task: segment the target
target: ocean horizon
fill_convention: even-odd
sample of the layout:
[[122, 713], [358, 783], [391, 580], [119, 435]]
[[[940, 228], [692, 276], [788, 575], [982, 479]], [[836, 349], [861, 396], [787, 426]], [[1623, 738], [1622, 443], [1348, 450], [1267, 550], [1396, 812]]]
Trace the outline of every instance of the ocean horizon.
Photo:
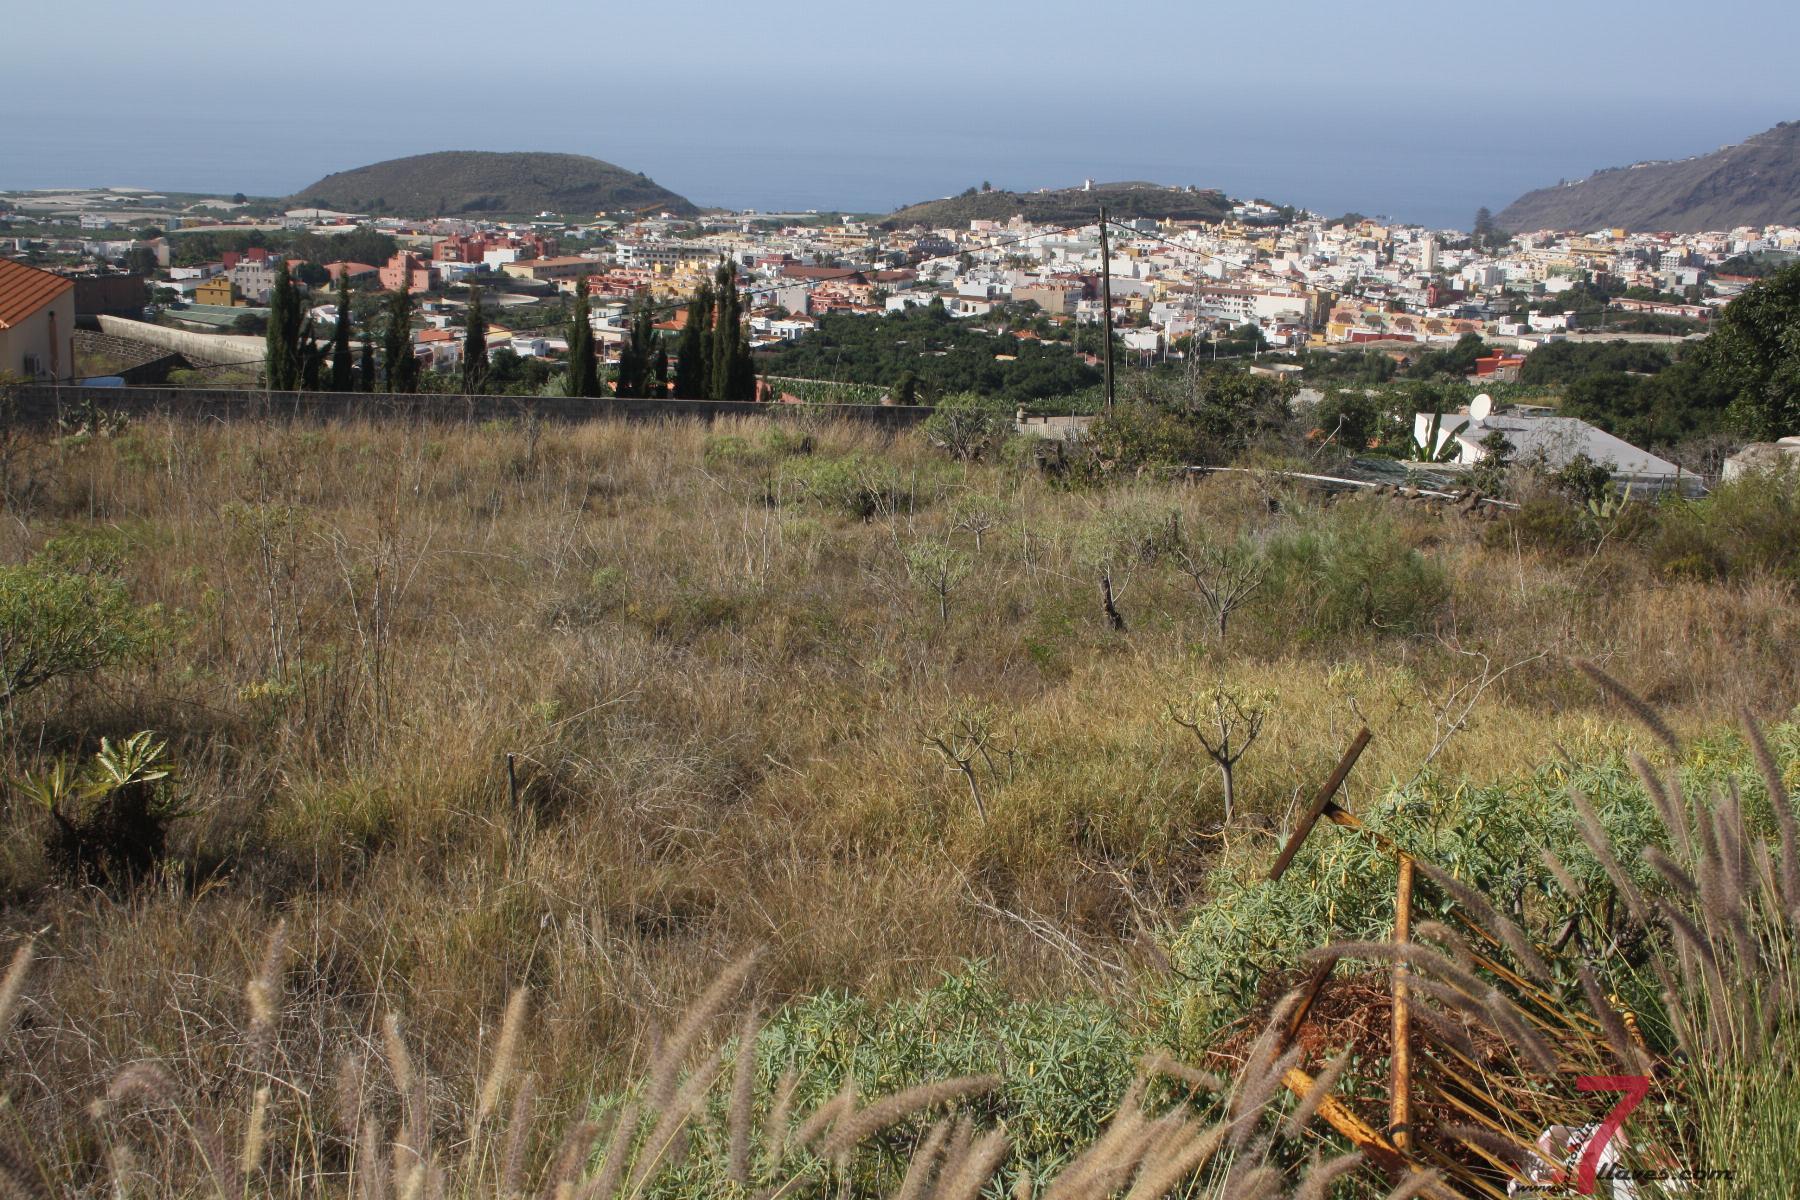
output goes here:
[[169, 191], [288, 196], [332, 172], [406, 155], [456, 149], [559, 151], [592, 155], [645, 174], [703, 206], [761, 210], [880, 213], [984, 184], [1021, 191], [1132, 179], [1223, 190], [1235, 197], [1292, 204], [1331, 216], [1351, 211], [1444, 229], [1468, 229], [1480, 206], [1498, 212], [1524, 192], [1645, 158], [1704, 153], [1764, 128], [1741, 120], [1721, 139], [1716, 118], [1689, 129], [1642, 130], [1616, 118], [1478, 137], [1452, 129], [1387, 125], [1348, 137], [1293, 123], [1195, 122], [1110, 131], [1041, 126], [996, 137], [986, 121], [763, 132], [741, 136], [692, 123], [659, 135], [632, 130], [480, 129], [476, 135], [430, 134], [257, 113], [228, 114], [213, 110], [170, 113], [162, 136], [146, 137], [141, 127], [90, 114], [41, 113], [15, 124], [0, 143], [0, 189], [133, 186]]

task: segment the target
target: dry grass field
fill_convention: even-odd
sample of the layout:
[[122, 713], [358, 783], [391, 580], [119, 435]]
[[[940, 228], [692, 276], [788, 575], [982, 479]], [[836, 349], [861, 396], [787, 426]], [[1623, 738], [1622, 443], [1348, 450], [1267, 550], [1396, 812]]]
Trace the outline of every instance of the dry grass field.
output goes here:
[[[111, 436], [11, 436], [0, 560], [119, 582], [141, 638], [128, 660], [8, 695], [0, 769], [15, 783], [149, 729], [175, 765], [166, 856], [131, 886], [58, 868], [52, 815], [21, 786], [6, 789], [0, 951], [35, 935], [35, 958], [6, 1060], [9, 1124], [71, 1186], [100, 1186], [104, 1147], [86, 1108], [125, 1065], [156, 1059], [197, 1095], [223, 1099], [226, 1068], [251, 1040], [243, 990], [277, 921], [285, 922], [284, 1086], [319, 1100], [351, 1048], [379, 1049], [384, 1013], [401, 1013], [414, 1052], [453, 1097], [471, 1095], [513, 990], [529, 989], [532, 1015], [514, 1033], [552, 1126], [645, 1070], [693, 998], [751, 949], [764, 1010], [827, 993], [897, 1004], [978, 962], [997, 991], [1020, 1002], [1102, 1002], [1132, 1034], [1151, 1037], [1174, 933], [1226, 864], [1266, 864], [1291, 819], [1363, 724], [1376, 735], [1346, 789], [1353, 809], [1408, 787], [1485, 788], [1558, 762], [1595, 763], [1635, 746], [1671, 763], [1571, 662], [1593, 660], [1648, 700], [1682, 736], [1712, 736], [1745, 708], [1767, 723], [1789, 720], [1800, 688], [1793, 554], [1695, 556], [1677, 515], [1562, 542], [1521, 521], [1481, 521], [1384, 498], [1336, 501], [1245, 476], [1064, 490], [1017, 461], [950, 462], [917, 437], [824, 423], [270, 426], [138, 420]], [[1261, 734], [1234, 768], [1234, 813], [1225, 823], [1219, 772], [1181, 721], [1223, 695], [1261, 715]], [[1750, 547], [1794, 537], [1751, 496], [1700, 533]], [[1234, 553], [1255, 556], [1255, 585], [1221, 635], [1204, 588]], [[1102, 611], [1104, 574], [1123, 628]]]

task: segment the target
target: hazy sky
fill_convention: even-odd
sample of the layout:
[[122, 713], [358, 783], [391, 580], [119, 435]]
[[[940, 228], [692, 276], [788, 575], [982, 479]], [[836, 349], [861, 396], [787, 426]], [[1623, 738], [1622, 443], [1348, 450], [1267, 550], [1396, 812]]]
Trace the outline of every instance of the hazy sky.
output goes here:
[[880, 210], [983, 182], [1020, 189], [1126, 177], [1204, 186], [1337, 212], [1353, 209], [1466, 228], [1477, 204], [1500, 209], [1521, 191], [1631, 160], [1703, 153], [1800, 114], [1800, 81], [1780, 63], [1800, 44], [1800, 5], [1788, 0], [1726, 0], [1706, 5], [1659, 0], [1515, 0], [1500, 4], [1295, 0], [1285, 5], [1164, 0], [1105, 5], [1009, 0], [627, 4], [542, 0], [514, 6], [458, 0], [319, 0], [301, 7], [211, 0], [88, 0], [77, 6], [2, 0], [8, 53], [0, 78], [0, 188], [114, 184], [286, 194], [337, 168], [434, 149], [536, 149], [588, 153], [640, 170], [702, 204]]

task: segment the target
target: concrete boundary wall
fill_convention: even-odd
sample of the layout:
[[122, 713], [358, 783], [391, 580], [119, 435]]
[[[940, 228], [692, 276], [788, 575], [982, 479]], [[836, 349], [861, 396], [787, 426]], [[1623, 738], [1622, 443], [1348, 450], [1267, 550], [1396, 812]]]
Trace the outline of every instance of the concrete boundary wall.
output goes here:
[[193, 362], [217, 365], [246, 363], [261, 364], [265, 353], [265, 339], [251, 336], [198, 333], [100, 313], [94, 318], [101, 333], [179, 353]]
[[712, 419], [729, 416], [796, 418], [802, 415], [864, 421], [888, 429], [908, 428], [929, 416], [931, 409], [920, 406], [846, 405], [793, 405], [716, 401], [421, 394], [411, 395], [178, 388], [23, 385], [12, 389], [7, 419], [27, 423], [50, 423], [87, 405], [134, 415], [166, 415], [183, 418], [294, 421], [322, 421], [359, 419], [461, 422], [530, 417], [567, 422], [601, 419]]

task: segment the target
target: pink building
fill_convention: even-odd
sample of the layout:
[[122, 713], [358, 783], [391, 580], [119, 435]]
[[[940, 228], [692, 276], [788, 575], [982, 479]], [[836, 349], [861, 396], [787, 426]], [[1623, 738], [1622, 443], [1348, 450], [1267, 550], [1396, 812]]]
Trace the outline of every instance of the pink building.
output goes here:
[[402, 252], [395, 255], [380, 271], [380, 281], [382, 289], [392, 291], [398, 290], [404, 282], [410, 292], [427, 292], [436, 282], [437, 273], [425, 262], [410, 253]]
[[433, 243], [432, 256], [435, 261], [446, 262], [482, 263], [487, 251], [510, 249], [516, 252], [515, 261], [527, 261], [553, 255], [556, 247], [555, 239], [533, 233], [520, 235], [500, 234], [458, 235], [439, 239]]

